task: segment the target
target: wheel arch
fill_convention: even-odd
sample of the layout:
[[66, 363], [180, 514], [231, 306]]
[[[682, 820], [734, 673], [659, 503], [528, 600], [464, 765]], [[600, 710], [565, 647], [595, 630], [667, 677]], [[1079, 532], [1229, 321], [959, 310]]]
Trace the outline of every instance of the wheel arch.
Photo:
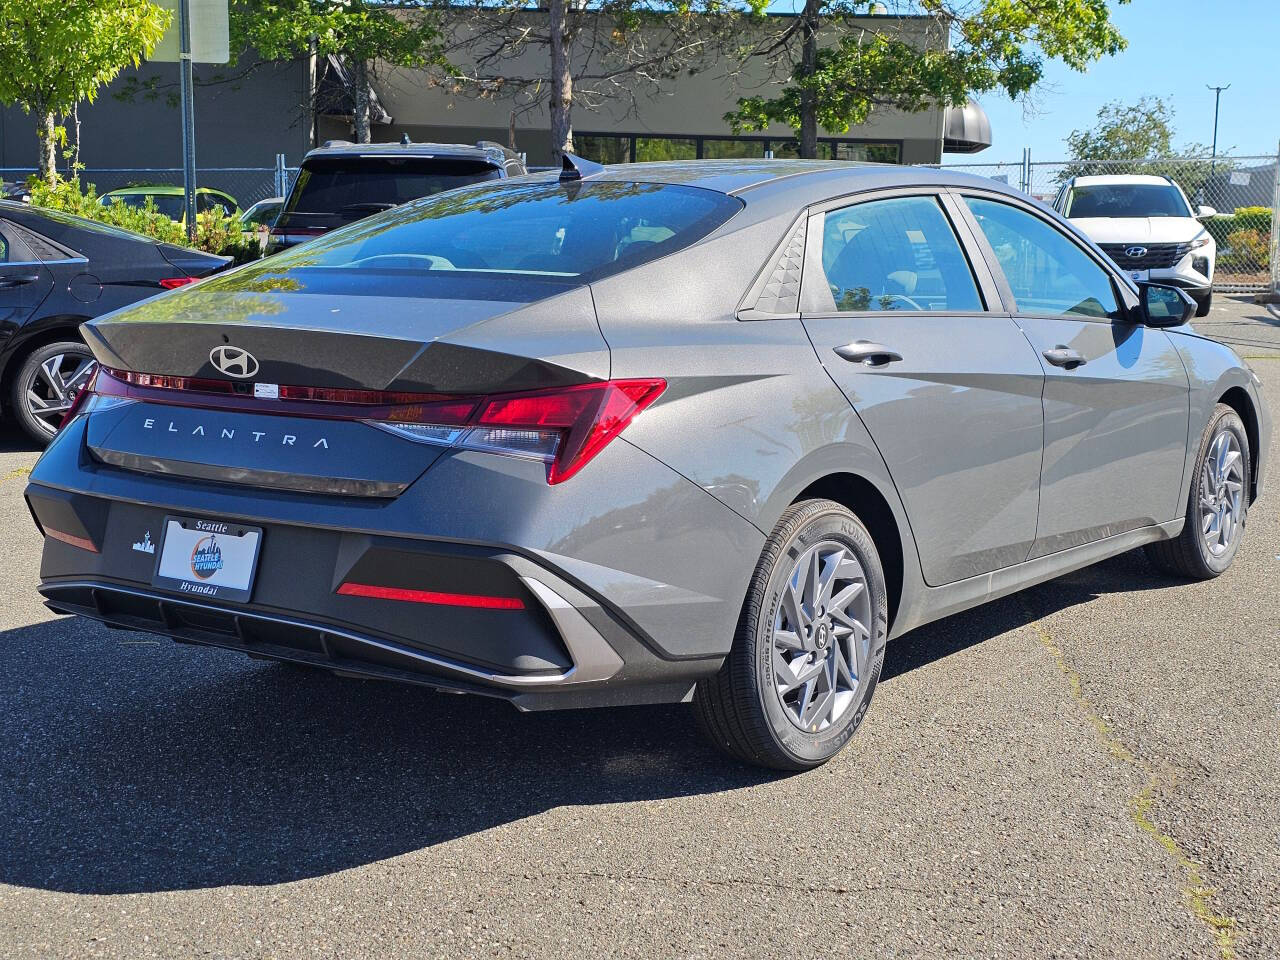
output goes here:
[[6, 403], [13, 377], [27, 356], [42, 347], [68, 338], [83, 343], [85, 342], [78, 328], [90, 318], [76, 315], [62, 315], [44, 318], [29, 327], [19, 330], [0, 359], [0, 388]]
[[1257, 498], [1257, 483], [1259, 475], [1259, 464], [1263, 453], [1260, 449], [1260, 432], [1258, 416], [1252, 399], [1242, 386], [1232, 386], [1220, 395], [1217, 401], [1230, 407], [1239, 415], [1245, 427], [1250, 449], [1250, 479], [1249, 502], [1251, 503]]
[[872, 481], [856, 473], [841, 472], [828, 474], [809, 483], [791, 502], [820, 498], [831, 500], [847, 508], [863, 522], [876, 545], [884, 571], [891, 629], [900, 607], [904, 585], [904, 533], [889, 501]]

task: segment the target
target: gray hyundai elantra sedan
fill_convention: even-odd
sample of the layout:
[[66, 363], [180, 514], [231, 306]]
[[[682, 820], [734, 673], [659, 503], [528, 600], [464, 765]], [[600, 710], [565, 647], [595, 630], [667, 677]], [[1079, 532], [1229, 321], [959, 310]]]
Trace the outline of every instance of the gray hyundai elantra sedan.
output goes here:
[[562, 172], [459, 188], [374, 217], [292, 250], [84, 325], [100, 371], [31, 475], [25, 496], [45, 538], [40, 589], [52, 610], [297, 664], [506, 699], [526, 710], [692, 700], [704, 732], [734, 757], [794, 770], [822, 764], [854, 735], [873, 695], [890, 640], [922, 624], [1139, 546], [1174, 576], [1205, 579], [1225, 572], [1239, 548], [1271, 429], [1255, 376], [1229, 348], [1199, 336], [1187, 322], [1195, 306], [1175, 288], [1132, 284], [1099, 249], [1046, 207], [991, 180], [917, 168], [802, 161], [703, 162], [602, 167], [568, 156]]

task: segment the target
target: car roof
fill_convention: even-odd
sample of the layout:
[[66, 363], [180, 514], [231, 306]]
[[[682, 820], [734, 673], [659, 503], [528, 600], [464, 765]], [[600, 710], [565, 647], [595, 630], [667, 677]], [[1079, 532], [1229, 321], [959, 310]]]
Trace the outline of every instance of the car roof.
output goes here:
[[[928, 167], [833, 160], [760, 159], [756, 160], [699, 160], [607, 165], [583, 182], [620, 181], [650, 182], [699, 187], [743, 197], [753, 203], [777, 197], [802, 204], [810, 204], [847, 193], [886, 188], [920, 186], [952, 186], [971, 187], [1022, 196], [1002, 182], [970, 174]], [[559, 175], [552, 171], [520, 179], [554, 179]]]
[[1170, 179], [1161, 176], [1134, 174], [1124, 175], [1117, 174], [1113, 175], [1095, 175], [1079, 176], [1074, 178], [1074, 183], [1079, 186], [1100, 185], [1157, 185], [1166, 186], [1170, 185]]
[[[136, 184], [107, 191], [100, 196], [131, 194], [180, 195], [184, 193], [184, 187], [170, 184]], [[197, 186], [196, 193], [211, 193], [228, 196], [225, 192], [209, 187]]]
[[506, 159], [516, 155], [497, 144], [472, 145], [456, 143], [415, 142], [407, 143], [371, 143], [359, 144], [342, 141], [328, 143], [307, 153], [304, 159], [328, 157], [405, 157], [467, 159], [483, 160], [499, 166]]

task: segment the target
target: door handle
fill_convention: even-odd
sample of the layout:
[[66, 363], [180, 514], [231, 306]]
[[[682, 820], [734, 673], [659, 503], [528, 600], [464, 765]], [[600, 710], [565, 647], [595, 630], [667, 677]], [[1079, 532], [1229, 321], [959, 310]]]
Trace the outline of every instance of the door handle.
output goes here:
[[39, 279], [39, 275], [35, 274], [30, 275], [0, 276], [0, 289], [5, 289], [14, 288], [34, 282]]
[[881, 344], [865, 340], [858, 341], [834, 348], [834, 352], [843, 359], [852, 362], [860, 362], [867, 366], [880, 366], [903, 359], [901, 354]]
[[1086, 363], [1086, 358], [1079, 352], [1063, 345], [1059, 345], [1053, 348], [1045, 350], [1042, 355], [1052, 365], [1070, 370], [1074, 369]]

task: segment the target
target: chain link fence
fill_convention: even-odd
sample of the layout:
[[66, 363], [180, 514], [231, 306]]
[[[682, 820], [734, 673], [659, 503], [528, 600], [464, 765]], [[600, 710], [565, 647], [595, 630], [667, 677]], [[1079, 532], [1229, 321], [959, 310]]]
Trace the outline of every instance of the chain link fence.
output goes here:
[[[261, 200], [285, 195], [298, 169], [279, 165], [275, 167], [238, 167], [198, 168], [196, 178], [197, 188], [209, 188], [229, 194], [236, 200], [240, 209], [244, 210]], [[85, 168], [80, 175], [82, 184], [94, 184], [99, 195], [124, 187], [157, 185], [183, 187], [183, 169], [178, 168]], [[6, 187], [19, 185], [36, 172], [33, 168], [0, 168], [0, 179]]]
[[1022, 162], [997, 164], [970, 163], [942, 165], [945, 169], [963, 171], [1008, 184], [1051, 205], [1071, 177], [1106, 175], [1142, 174], [1166, 177], [1179, 185], [1193, 205], [1213, 208], [1216, 214], [1203, 222], [1217, 244], [1217, 257], [1213, 280], [1215, 292], [1240, 293], [1280, 290], [1280, 214], [1280, 155], [1197, 157], [1176, 157], [1130, 161], [1076, 161], [1032, 162], [1030, 151], [1025, 151]]

